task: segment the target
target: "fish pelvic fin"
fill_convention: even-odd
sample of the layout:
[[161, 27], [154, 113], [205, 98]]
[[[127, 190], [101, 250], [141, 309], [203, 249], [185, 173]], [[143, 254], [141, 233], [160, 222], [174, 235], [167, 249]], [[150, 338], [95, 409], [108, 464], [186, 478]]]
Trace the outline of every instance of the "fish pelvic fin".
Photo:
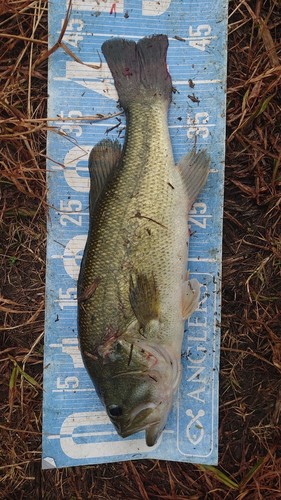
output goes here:
[[108, 40], [102, 45], [102, 51], [112, 74], [117, 92], [119, 97], [120, 104], [126, 111], [131, 103], [138, 102], [142, 103], [148, 100], [159, 98], [169, 103], [171, 99], [172, 89], [172, 83], [170, 75], [167, 68], [166, 59], [168, 44], [168, 40], [167, 36], [162, 34], [143, 38], [137, 42], [125, 40], [121, 38], [116, 38]]
[[149, 277], [144, 274], [139, 274], [134, 277], [130, 276], [130, 284], [129, 297], [132, 309], [138, 321], [143, 328], [148, 325], [154, 322], [158, 324], [158, 322], [160, 311], [160, 305], [159, 292], [153, 274]]
[[182, 316], [185, 321], [191, 315], [198, 307], [200, 299], [200, 283], [195, 279], [184, 281], [182, 291]]
[[205, 184], [208, 177], [210, 164], [210, 157], [205, 150], [203, 150], [197, 153], [193, 150], [183, 157], [180, 161], [178, 165], [187, 193], [189, 205], [189, 208], [193, 204], [199, 193]]
[[104, 139], [94, 146], [90, 153], [88, 167], [89, 165], [90, 183], [90, 214], [94, 209], [96, 202], [104, 188], [104, 187], [115, 168], [117, 167], [120, 162], [122, 153], [121, 146], [117, 140], [113, 141], [109, 139]]

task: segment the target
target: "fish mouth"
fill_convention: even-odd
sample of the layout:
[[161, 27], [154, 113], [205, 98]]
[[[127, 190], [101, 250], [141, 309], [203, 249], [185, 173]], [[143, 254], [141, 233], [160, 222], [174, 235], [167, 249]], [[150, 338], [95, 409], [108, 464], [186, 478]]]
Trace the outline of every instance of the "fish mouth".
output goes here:
[[146, 430], [146, 442], [147, 446], [151, 447], [155, 445], [157, 442], [161, 434], [162, 434], [163, 428], [160, 424], [160, 421], [150, 425]]
[[[155, 433], [148, 430], [152, 427], [153, 429], [160, 428], [160, 420], [154, 416], [153, 420], [152, 414], [157, 407], [155, 403], [150, 402], [148, 403], [142, 403], [134, 408], [130, 415], [126, 420], [122, 420], [118, 422], [118, 419], [111, 419], [118, 433], [121, 437], [125, 438], [129, 436], [138, 432], [145, 431], [150, 436], [154, 435]], [[156, 442], [156, 439], [153, 440], [152, 437], [147, 440], [147, 441], [152, 443], [152, 441]], [[148, 446], [154, 446], [152, 444]]]
[[156, 421], [148, 424], [144, 426], [139, 425], [134, 427], [125, 427], [122, 429], [114, 424], [119, 435], [124, 438], [128, 437], [134, 434], [143, 431], [147, 432], [146, 433], [146, 442], [147, 446], [154, 446], [156, 443], [162, 431], [162, 429], [159, 424], [160, 424], [160, 421]]

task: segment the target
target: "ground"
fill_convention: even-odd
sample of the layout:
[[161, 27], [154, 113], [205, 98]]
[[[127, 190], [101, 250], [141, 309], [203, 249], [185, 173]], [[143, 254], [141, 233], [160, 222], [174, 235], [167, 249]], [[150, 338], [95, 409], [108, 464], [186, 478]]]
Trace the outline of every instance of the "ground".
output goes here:
[[281, 293], [280, 113], [277, 91], [281, 76], [277, 31], [280, 26], [277, 0], [229, 0], [228, 90], [227, 95], [227, 143], [223, 245], [222, 328], [220, 384], [219, 464], [216, 468], [161, 461], [139, 461], [41, 472], [41, 419], [46, 223], [47, 216], [45, 174], [45, 160], [47, 81], [47, 2], [40, 0], [3, 0], [0, 4], [0, 89], [1, 239], [0, 244], [1, 282], [0, 399], [0, 463], [0, 499], [38, 498], [51, 499], [190, 499], [281, 499], [281, 451], [280, 438], [281, 388], [281, 341], [280, 332]]

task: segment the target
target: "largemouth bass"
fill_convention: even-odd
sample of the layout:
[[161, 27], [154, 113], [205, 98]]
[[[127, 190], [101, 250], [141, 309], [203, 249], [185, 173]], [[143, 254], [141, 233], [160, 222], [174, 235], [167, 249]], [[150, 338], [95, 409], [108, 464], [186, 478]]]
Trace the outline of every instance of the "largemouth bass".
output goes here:
[[209, 158], [205, 152], [187, 154], [176, 167], [174, 162], [167, 121], [167, 115], [172, 93], [172, 84], [166, 63], [168, 40], [164, 34], [141, 39], [138, 43], [121, 39], [110, 39], [103, 44], [102, 51], [113, 76], [120, 104], [125, 110], [127, 123], [125, 145], [122, 151], [118, 141], [103, 140], [92, 149], [89, 160], [90, 184], [90, 226], [78, 282], [78, 315], [80, 347], [85, 365], [110, 418], [122, 438], [145, 429], [147, 446], [155, 444], [165, 425], [181, 378], [181, 348], [184, 330], [184, 321], [198, 306], [201, 285], [195, 280], [189, 281], [186, 273], [188, 242], [187, 213], [208, 176]]

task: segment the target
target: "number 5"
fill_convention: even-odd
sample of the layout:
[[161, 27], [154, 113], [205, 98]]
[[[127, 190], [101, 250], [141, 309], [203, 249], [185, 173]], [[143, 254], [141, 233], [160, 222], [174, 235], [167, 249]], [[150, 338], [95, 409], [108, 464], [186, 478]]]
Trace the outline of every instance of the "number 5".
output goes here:
[[194, 32], [192, 26], [189, 26], [189, 36], [192, 37], [205, 37], [210, 35], [211, 33], [211, 26], [206, 24], [207, 25], [203, 24], [205, 25], [200, 25], [196, 27], [198, 28], [194, 28]]

